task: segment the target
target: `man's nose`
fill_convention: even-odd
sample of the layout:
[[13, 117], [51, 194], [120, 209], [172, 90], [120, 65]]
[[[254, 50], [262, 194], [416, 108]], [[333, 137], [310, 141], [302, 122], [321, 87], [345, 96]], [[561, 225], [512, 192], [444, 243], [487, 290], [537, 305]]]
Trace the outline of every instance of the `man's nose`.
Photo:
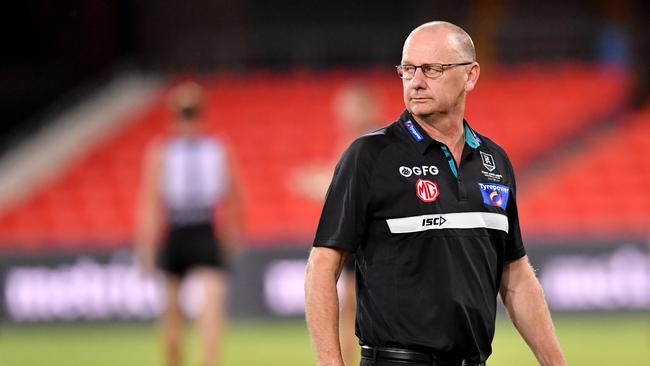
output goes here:
[[424, 73], [420, 67], [417, 67], [415, 71], [413, 78], [410, 81], [412, 87], [418, 89], [425, 88], [426, 86], [426, 77]]

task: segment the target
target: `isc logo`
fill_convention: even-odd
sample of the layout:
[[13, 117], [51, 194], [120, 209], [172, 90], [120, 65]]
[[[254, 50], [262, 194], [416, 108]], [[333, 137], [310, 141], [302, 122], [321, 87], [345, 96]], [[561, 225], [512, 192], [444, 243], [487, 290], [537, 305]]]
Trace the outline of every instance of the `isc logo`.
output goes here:
[[420, 200], [424, 202], [434, 202], [438, 197], [440, 193], [438, 187], [436, 183], [428, 180], [419, 179], [416, 184], [416, 193]]
[[443, 216], [439, 216], [439, 217], [428, 218], [424, 218], [422, 221], [422, 225], [423, 227], [432, 226], [441, 226], [447, 221]]

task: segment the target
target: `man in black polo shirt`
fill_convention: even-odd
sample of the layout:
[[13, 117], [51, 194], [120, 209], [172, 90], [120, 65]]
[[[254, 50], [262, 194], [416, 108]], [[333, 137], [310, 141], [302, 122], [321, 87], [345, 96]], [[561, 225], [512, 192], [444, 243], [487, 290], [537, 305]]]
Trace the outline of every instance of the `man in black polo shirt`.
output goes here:
[[337, 166], [325, 203], [306, 272], [306, 314], [319, 365], [342, 365], [338, 331], [338, 299], [336, 283], [343, 262], [350, 252], [356, 252], [357, 310], [356, 333], [362, 344], [362, 365], [482, 365], [490, 354], [495, 325], [496, 297], [500, 294], [512, 320], [542, 365], [565, 365], [541, 288], [527, 259], [519, 230], [514, 173], [508, 157], [498, 145], [473, 130], [463, 118], [466, 96], [475, 86], [480, 72], [471, 38], [460, 28], [447, 22], [430, 22], [417, 28], [407, 37], [397, 71], [402, 80], [406, 110], [397, 121], [387, 127], [359, 138], [346, 150]]

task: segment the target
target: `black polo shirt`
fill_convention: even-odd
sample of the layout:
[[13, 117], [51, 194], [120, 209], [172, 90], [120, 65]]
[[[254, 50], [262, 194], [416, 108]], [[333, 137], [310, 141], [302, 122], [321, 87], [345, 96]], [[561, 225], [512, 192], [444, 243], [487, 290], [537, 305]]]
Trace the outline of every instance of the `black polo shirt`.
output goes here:
[[356, 333], [362, 343], [377, 346], [419, 349], [437, 353], [441, 357], [484, 361], [490, 354], [495, 325], [496, 301], [504, 262], [515, 260], [525, 255], [520, 233], [515, 195], [516, 186], [512, 166], [505, 152], [491, 140], [474, 132], [465, 121], [465, 143], [460, 164], [456, 164], [446, 145], [430, 138], [407, 111], [398, 120], [385, 128], [359, 138], [345, 151], [336, 168], [326, 199], [313, 246], [337, 247], [356, 254], [357, 308]]

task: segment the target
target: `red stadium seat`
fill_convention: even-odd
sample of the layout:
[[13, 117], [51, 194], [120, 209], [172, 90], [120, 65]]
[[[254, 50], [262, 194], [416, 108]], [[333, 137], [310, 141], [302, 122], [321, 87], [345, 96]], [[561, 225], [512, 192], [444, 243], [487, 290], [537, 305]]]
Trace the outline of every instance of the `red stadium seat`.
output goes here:
[[[520, 207], [522, 218], [531, 234], [541, 236], [555, 231], [559, 224], [563, 226], [562, 233], [580, 233], [584, 236], [620, 235], [621, 234], [647, 236], [650, 231], [650, 195], [646, 192], [650, 184], [650, 145], [647, 140], [650, 135], [650, 106], [644, 110], [623, 120], [614, 130], [606, 132], [601, 139], [595, 140], [571, 160], [580, 164], [559, 163], [557, 168], [537, 179], [536, 188], [520, 196]], [[567, 166], [572, 170], [567, 172]]]
[[[241, 172], [246, 217], [245, 237], [252, 241], [269, 242], [276, 238], [305, 238], [313, 235], [322, 203], [298, 195], [292, 190], [290, 178], [294, 170], [306, 165], [333, 161], [339, 153], [337, 126], [330, 106], [335, 91], [348, 81], [349, 72], [338, 70], [327, 72], [300, 71], [278, 75], [266, 72], [249, 73], [246, 77], [217, 74], [205, 82], [207, 103], [205, 114], [208, 131], [220, 135], [231, 145]], [[154, 104], [130, 117], [123, 129], [101, 141], [78, 162], [67, 167], [55, 181], [39, 188], [26, 202], [0, 215], [0, 246], [15, 239], [30, 247], [87, 242], [100, 247], [127, 243], [132, 238], [135, 202], [140, 178], [141, 160], [147, 143], [168, 131], [168, 112], [164, 95], [166, 86]], [[517, 168], [542, 158], [549, 148], [575, 134], [615, 106], [623, 97], [627, 78], [587, 65], [568, 64], [556, 66], [550, 74], [547, 67], [523, 66], [486, 74], [469, 97], [467, 115], [472, 126], [506, 148]], [[603, 182], [610, 186], [617, 168], [644, 163], [648, 166], [648, 144], [640, 135], [650, 131], [637, 123], [631, 123], [634, 133], [627, 134], [623, 128], [612, 141], [627, 152], [625, 162], [608, 153], [597, 159], [583, 158], [583, 168], [577, 166], [575, 172], [557, 171], [542, 179], [549, 186], [528, 192], [522, 196], [525, 227], [537, 231], [550, 227], [560, 232], [590, 224], [590, 212], [600, 212], [613, 205], [622, 206], [631, 216], [647, 213], [648, 202], [622, 197], [619, 191], [637, 192], [647, 186], [650, 168], [639, 170], [642, 178], [619, 179], [614, 191], [603, 188]], [[354, 70], [356, 76], [374, 87], [383, 106], [383, 119], [387, 122], [396, 118], [403, 108], [399, 81], [390, 69], [376, 69], [366, 73]], [[629, 219], [626, 227], [638, 227], [640, 221]], [[602, 148], [589, 148], [589, 154], [597, 157]], [[584, 173], [591, 177], [590, 184], [584, 185]], [[560, 192], [547, 187], [563, 187]]]

